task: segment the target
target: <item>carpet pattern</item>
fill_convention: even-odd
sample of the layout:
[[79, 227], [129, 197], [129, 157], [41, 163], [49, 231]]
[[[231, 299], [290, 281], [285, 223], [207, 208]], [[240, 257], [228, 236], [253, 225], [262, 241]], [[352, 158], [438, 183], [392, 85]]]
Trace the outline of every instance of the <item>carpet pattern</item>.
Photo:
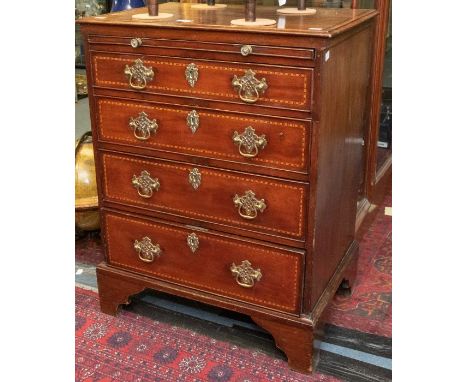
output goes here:
[[316, 373], [310, 377], [289, 370], [286, 362], [257, 352], [245, 349], [198, 334], [192, 331], [161, 322], [123, 310], [115, 317], [103, 314], [99, 310], [98, 295], [94, 292], [76, 287], [76, 344], [75, 355], [76, 361], [75, 380], [81, 382], [127, 381], [138, 382], [160, 381], [197, 382], [209, 381], [218, 382], [250, 382], [271, 381], [294, 382], [313, 382], [317, 381], [334, 382], [340, 381], [332, 376]]
[[325, 313], [322, 319], [326, 322], [339, 326], [387, 337], [391, 337], [392, 333], [392, 217], [384, 215], [384, 206], [392, 206], [391, 193], [385, 197], [384, 203], [379, 209], [370, 225], [360, 242], [360, 251], [357, 268], [357, 274], [352, 296], [346, 297], [337, 295]]

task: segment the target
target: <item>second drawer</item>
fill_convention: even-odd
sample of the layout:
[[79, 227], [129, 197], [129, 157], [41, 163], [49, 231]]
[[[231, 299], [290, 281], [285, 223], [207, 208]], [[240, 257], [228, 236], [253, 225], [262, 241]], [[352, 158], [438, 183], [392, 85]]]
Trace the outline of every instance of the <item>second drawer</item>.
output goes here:
[[102, 152], [101, 157], [103, 172], [103, 185], [104, 201], [117, 202], [176, 215], [187, 218], [231, 227], [235, 230], [244, 229], [247, 236], [252, 231], [304, 241], [305, 209], [307, 184], [299, 182], [285, 181], [269, 178], [209, 168], [189, 166], [183, 163], [158, 160], [149, 160], [145, 158]]
[[195, 108], [173, 107], [166, 105], [100, 98], [96, 102], [99, 140], [108, 142], [198, 156], [213, 159], [238, 162], [242, 167], [246, 164], [304, 173], [307, 173], [308, 143], [310, 122], [275, 118], [259, 117], [223, 112], [201, 110]]

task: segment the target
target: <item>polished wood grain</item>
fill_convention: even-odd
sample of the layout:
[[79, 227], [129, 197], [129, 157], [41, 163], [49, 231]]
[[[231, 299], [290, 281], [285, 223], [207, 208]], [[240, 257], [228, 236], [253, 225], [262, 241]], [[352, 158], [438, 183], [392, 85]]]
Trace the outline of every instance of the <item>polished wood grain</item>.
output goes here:
[[[362, 145], [364, 133], [364, 113], [368, 88], [371, 57], [370, 43], [372, 36], [372, 29], [366, 29], [350, 37], [346, 43], [334, 47], [321, 54], [323, 62], [321, 69], [322, 90], [319, 111], [319, 118], [317, 172], [317, 181], [315, 219], [315, 247], [312, 253], [309, 273], [312, 285], [310, 297], [310, 306], [314, 306], [342, 258], [343, 254], [353, 241], [354, 237], [359, 184], [359, 172], [355, 169], [362, 169]], [[348, 72], [352, 68], [352, 77]], [[325, 55], [329, 57], [327, 61]]]
[[[249, 115], [241, 115], [227, 112], [151, 103], [131, 101], [119, 99], [97, 98], [98, 135], [101, 141], [118, 144], [174, 153], [185, 153], [183, 160], [188, 155], [238, 163], [233, 168], [245, 171], [245, 165], [251, 165], [252, 171], [261, 174], [266, 172], [262, 169], [273, 168], [290, 171], [295, 171], [306, 174], [308, 169], [310, 122], [286, 119], [279, 119]], [[235, 132], [243, 134], [250, 125], [258, 136], [264, 136], [267, 142], [265, 148], [259, 148], [257, 157], [249, 158], [242, 155], [233, 140]], [[157, 121], [158, 129], [145, 140], [138, 139], [129, 125], [130, 120], [137, 117], [144, 111], [148, 119]], [[199, 118], [198, 127], [194, 133], [187, 124], [187, 116], [194, 110]]]
[[[214, 12], [209, 12], [192, 8], [189, 4], [168, 3], [160, 5], [159, 11], [175, 14], [172, 19], [144, 21], [132, 19], [132, 15], [148, 12], [143, 8], [81, 19], [79, 24], [108, 25], [116, 25], [138, 27], [153, 27], [192, 30], [205, 29], [208, 24], [212, 31], [227, 31], [242, 34], [254, 30], [272, 34], [303, 35], [323, 37], [332, 37], [347, 31], [367, 20], [373, 18], [376, 14], [375, 10], [359, 9], [340, 9], [337, 13], [337, 9], [318, 8], [315, 15], [303, 16], [283, 17], [282, 22], [272, 27], [255, 27], [247, 28], [230, 25], [232, 19], [245, 18], [244, 5], [229, 5], [225, 9]], [[278, 19], [282, 17], [277, 14], [277, 7], [262, 6], [257, 8], [256, 13], [257, 18]], [[181, 20], [193, 20], [190, 22], [177, 22]]]
[[[243, 103], [232, 83], [234, 76], [240, 77], [244, 76], [247, 70], [253, 70], [258, 80], [265, 78], [269, 87], [264, 94], [260, 95], [256, 104], [283, 107], [291, 107], [302, 110], [310, 110], [311, 85], [312, 71], [292, 68], [265, 66], [254, 64], [238, 64], [214, 62], [153, 56], [106, 54], [97, 53], [92, 55], [94, 74], [94, 86], [138, 91], [131, 88], [128, 78], [125, 73], [125, 68], [133, 66], [137, 59], [141, 59], [145, 67], [152, 68], [154, 75], [153, 79], [149, 80], [144, 91], [148, 93], [155, 93], [188, 97], [194, 96], [205, 99]], [[186, 69], [189, 64], [195, 64], [198, 69], [198, 81], [191, 87], [185, 76]]]
[[[225, 235], [218, 235], [192, 228], [182, 228], [172, 225], [158, 223], [145, 219], [140, 219], [113, 213], [104, 213], [104, 232], [107, 244], [108, 262], [113, 265], [170, 282], [225, 296], [234, 299], [286, 312], [295, 313], [299, 311], [302, 271], [302, 261], [303, 253], [240, 241]], [[230, 271], [231, 264], [240, 265], [244, 260], [248, 260], [254, 269], [260, 269], [262, 274], [261, 279], [251, 288], [240, 286]], [[150, 238], [153, 244], [159, 244], [162, 254], [149, 264], [140, 260], [134, 248], [134, 240], [140, 240], [145, 236]], [[194, 252], [188, 246], [186, 237], [190, 234], [195, 234], [199, 241], [198, 249]], [[125, 226], [125, 230], [120, 229]]]
[[[304, 223], [306, 185], [301, 183], [280, 181], [273, 178], [262, 178], [244, 174], [197, 167], [201, 175], [201, 184], [196, 190], [189, 182], [189, 172], [195, 168], [185, 164], [105, 153], [100, 153], [103, 166], [103, 201], [114, 201], [148, 209], [152, 209], [224, 225], [223, 230], [238, 229], [246, 229], [245, 235], [249, 235], [250, 230], [301, 239], [305, 238]], [[257, 218], [249, 220], [241, 217], [233, 200], [236, 195], [243, 196], [247, 190], [253, 191], [258, 199], [263, 199], [266, 206], [263, 212], [258, 212]], [[151, 177], [158, 180], [160, 184], [159, 190], [154, 192], [150, 198], [141, 197], [132, 183], [132, 177], [140, 175], [142, 171], [148, 171]]]

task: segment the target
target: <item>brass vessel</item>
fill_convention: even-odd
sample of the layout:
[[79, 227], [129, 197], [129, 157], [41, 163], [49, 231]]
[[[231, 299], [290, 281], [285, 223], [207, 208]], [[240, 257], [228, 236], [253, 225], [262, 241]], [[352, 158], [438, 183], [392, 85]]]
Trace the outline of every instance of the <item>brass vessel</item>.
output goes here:
[[75, 225], [78, 230], [87, 231], [92, 231], [100, 228], [98, 205], [98, 199], [95, 168], [93, 146], [91, 132], [86, 132], [80, 139], [76, 141], [75, 150]]

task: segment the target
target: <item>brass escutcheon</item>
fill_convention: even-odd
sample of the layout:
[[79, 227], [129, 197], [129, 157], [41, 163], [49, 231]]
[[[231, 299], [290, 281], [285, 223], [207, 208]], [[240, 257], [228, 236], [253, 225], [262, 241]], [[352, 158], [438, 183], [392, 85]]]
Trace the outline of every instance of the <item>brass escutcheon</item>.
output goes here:
[[241, 286], [247, 288], [252, 288], [256, 281], [260, 281], [262, 276], [261, 269], [253, 269], [250, 262], [244, 259], [238, 267], [234, 262], [230, 267], [231, 273], [236, 278], [236, 282]]
[[193, 169], [189, 171], [189, 178], [188, 176], [189, 182], [195, 190], [200, 186], [201, 182], [202, 175], [198, 169], [197, 168], [193, 168]]
[[129, 123], [129, 128], [133, 130], [135, 137], [140, 140], [146, 140], [150, 138], [151, 133], [156, 133], [158, 126], [156, 119], [150, 120], [145, 112], [140, 112], [137, 118], [131, 117]]
[[193, 253], [195, 253], [199, 246], [199, 240], [198, 236], [194, 233], [192, 233], [187, 236], [187, 244]]
[[240, 154], [245, 157], [250, 158], [257, 156], [259, 147], [261, 150], [266, 146], [267, 142], [265, 135], [258, 136], [255, 131], [251, 126], [248, 126], [241, 135], [236, 130], [234, 133], [232, 138], [235, 145], [237, 145]]
[[148, 80], [152, 80], [154, 76], [153, 68], [144, 67], [142, 59], [136, 59], [133, 65], [131, 66], [126, 65], [124, 72], [124, 74], [128, 76], [129, 80], [129, 85], [133, 88], [139, 90], [145, 89]]
[[233, 199], [234, 204], [238, 209], [239, 214], [242, 218], [251, 220], [256, 218], [258, 211], [263, 212], [267, 206], [266, 205], [264, 199], [259, 200], [255, 198], [255, 193], [250, 190], [245, 192], [244, 196], [239, 196], [236, 194]]
[[194, 133], [196, 132], [199, 126], [199, 116], [196, 110], [193, 110], [189, 112], [186, 119], [188, 128]]
[[143, 237], [141, 241], [135, 240], [134, 243], [134, 248], [137, 252], [140, 259], [144, 262], [150, 263], [154, 261], [155, 257], [160, 257], [162, 251], [161, 250], [159, 244], [153, 244], [149, 237]]
[[198, 67], [193, 63], [188, 64], [185, 71], [185, 75], [186, 79], [191, 87], [194, 87], [198, 79]]
[[160, 184], [158, 178], [153, 179], [148, 171], [143, 170], [139, 176], [133, 175], [132, 181], [132, 185], [137, 189], [139, 195], [144, 198], [150, 198], [153, 194], [153, 190], [159, 191]]
[[255, 73], [252, 69], [245, 70], [245, 75], [239, 78], [236, 75], [233, 77], [232, 84], [235, 90], [238, 90], [238, 93], [241, 100], [247, 103], [255, 103], [259, 98], [260, 94], [262, 94], [267, 90], [268, 86], [265, 77], [259, 80], [255, 77]]

